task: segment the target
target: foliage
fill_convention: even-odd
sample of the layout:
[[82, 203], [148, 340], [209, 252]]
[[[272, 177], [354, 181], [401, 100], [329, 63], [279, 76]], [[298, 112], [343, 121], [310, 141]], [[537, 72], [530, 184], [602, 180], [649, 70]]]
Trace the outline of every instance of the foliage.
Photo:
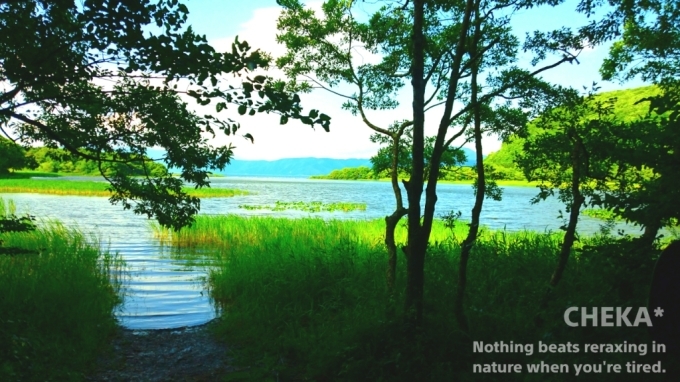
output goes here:
[[[385, 145], [378, 150], [377, 154], [370, 158], [372, 165], [372, 170], [374, 174], [385, 174], [390, 170], [393, 158], [394, 142], [380, 133], [372, 134], [371, 141]], [[412, 157], [410, 148], [413, 144], [412, 139], [412, 129], [406, 128], [399, 141], [399, 150], [397, 170], [399, 174], [410, 174], [412, 169]], [[440, 179], [443, 179], [445, 174], [443, 170], [452, 168], [467, 161], [466, 155], [462, 149], [448, 146], [442, 155], [439, 166], [440, 172]], [[425, 160], [424, 166], [425, 168], [424, 177], [428, 179], [430, 168], [430, 161], [434, 147], [435, 137], [426, 137], [425, 142], [424, 156]]]
[[[523, 151], [519, 154], [517, 161], [529, 181], [539, 181], [540, 194], [532, 201], [543, 200], [557, 192], [559, 200], [567, 204], [567, 213], [574, 198], [572, 187], [576, 179], [581, 194], [586, 197], [600, 197], [595, 185], [601, 189], [604, 183], [617, 169], [611, 157], [610, 151], [603, 147], [603, 142], [613, 140], [613, 132], [619, 128], [620, 123], [616, 122], [611, 112], [613, 99], [603, 103], [592, 96], [579, 96], [569, 93], [564, 100], [564, 104], [543, 114], [535, 121], [533, 134], [525, 139]], [[578, 179], [573, 178], [575, 173]]]
[[[638, 102], [644, 99], [660, 94], [660, 89], [655, 86], [646, 86], [642, 87], [594, 94], [593, 102], [610, 102], [611, 108], [612, 118], [617, 121], [623, 123], [629, 123], [637, 120], [646, 115], [649, 109], [649, 104], [646, 102]], [[499, 151], [489, 154], [484, 162], [494, 167], [496, 171], [501, 173], [499, 179], [517, 178], [519, 172], [524, 180], [523, 170], [517, 165], [516, 160], [522, 155], [525, 138], [517, 134], [513, 134], [504, 141]], [[525, 134], [530, 137], [539, 133], [535, 123], [529, 123]]]
[[25, 150], [19, 145], [5, 138], [0, 136], [0, 174], [6, 174], [11, 169], [16, 171], [26, 167], [31, 168], [36, 168], [35, 163], [28, 158], [26, 156]]
[[645, 226], [647, 234], [653, 239], [659, 227], [667, 226], [680, 217], [680, 210], [675, 202], [680, 195], [674, 181], [680, 175], [679, 168], [680, 139], [677, 133], [680, 123], [680, 80], [678, 69], [680, 65], [680, 6], [677, 1], [665, 0], [649, 1], [616, 1], [614, 9], [603, 23], [593, 26], [596, 31], [607, 30], [606, 24], [619, 21], [619, 40], [614, 43], [601, 69], [603, 78], [625, 81], [639, 76], [644, 80], [655, 83], [661, 89], [660, 93], [641, 99], [640, 103], [646, 106], [649, 100], [649, 114], [638, 120], [632, 122], [618, 134], [621, 143], [617, 158], [623, 169], [647, 169], [643, 172], [629, 170], [616, 181], [616, 188], [605, 196], [604, 205], [626, 219]]
[[363, 166], [353, 167], [330, 171], [332, 172], [327, 175], [319, 175], [310, 177], [313, 179], [322, 179], [345, 180], [360, 180], [377, 179], [378, 175], [374, 171], [367, 167]]
[[[100, 175], [100, 170], [98, 163], [94, 160], [78, 157], [62, 149], [43, 147], [37, 147], [27, 150], [26, 155], [31, 161], [37, 164], [36, 170], [40, 171], [49, 172], [69, 173], [81, 175]], [[143, 176], [147, 173], [152, 177], [163, 177], [167, 172], [166, 167], [162, 164], [154, 161], [148, 157], [144, 157], [145, 166], [140, 162], [121, 163], [119, 162], [102, 162], [101, 169], [108, 176], [112, 176], [118, 172], [127, 174], [130, 176]], [[94, 153], [88, 153], [90, 156]]]
[[[617, 176], [612, 178], [610, 187], [605, 189], [602, 205], [627, 220], [649, 227], [655, 231], [660, 227], [669, 225], [672, 220], [680, 218], [680, 211], [677, 206], [678, 191], [675, 180], [680, 174], [678, 170], [678, 151], [680, 144], [677, 133], [678, 126], [678, 113], [659, 105], [670, 94], [666, 93], [660, 98], [653, 98], [651, 104], [655, 112], [639, 120], [627, 124], [615, 132], [616, 140], [610, 141], [608, 147], [619, 168]], [[680, 99], [674, 99], [670, 102], [677, 104]]]
[[[412, 130], [410, 178], [404, 182], [408, 198], [408, 211], [401, 204], [401, 192], [393, 169], [392, 181], [397, 207], [392, 217], [398, 219], [407, 213], [411, 230], [405, 252], [408, 258], [407, 309], [415, 312], [416, 321], [420, 320], [425, 252], [435, 212], [437, 179], [453, 141], [459, 138], [476, 142], [476, 150], [481, 156], [481, 135], [492, 132], [505, 136], [523, 127], [527, 119], [551, 103], [552, 87], [536, 77], [537, 74], [566, 62], [572, 62], [587, 42], [575, 31], [565, 28], [546, 33], [539, 31], [527, 35], [523, 43], [510, 31], [511, 15], [533, 6], [554, 5], [559, 2], [529, 1], [512, 2], [502, 1], [484, 2], [480, 1], [430, 2], [419, 0], [404, 3], [384, 2], [379, 10], [368, 16], [367, 21], [354, 15], [359, 2], [325, 1], [319, 15], [296, 0], [281, 0], [284, 10], [278, 24], [281, 33], [277, 38], [287, 46], [287, 53], [276, 61], [293, 82], [291, 89], [306, 91], [318, 86], [345, 98], [344, 108], [361, 117], [364, 124], [379, 134], [397, 150], [407, 128]], [[412, 118], [384, 127], [374, 122], [368, 113], [373, 110], [389, 110], [398, 107], [397, 92], [409, 84], [412, 88]], [[482, 196], [499, 197], [499, 189], [492, 184], [486, 187], [483, 164], [479, 158], [477, 189]], [[438, 121], [437, 133], [433, 141], [431, 153], [427, 152], [424, 125], [426, 112], [429, 120]], [[539, 68], [524, 69], [518, 65], [520, 49], [533, 55], [532, 67], [540, 63]], [[426, 194], [424, 209], [419, 208], [423, 190]], [[400, 149], [392, 154], [397, 163]], [[481, 205], [475, 208], [477, 216], [481, 211]], [[386, 231], [386, 245], [390, 234]]]
[[[232, 146], [212, 147], [207, 138], [219, 134], [233, 135], [239, 131], [240, 123], [216, 115], [231, 107], [240, 115], [272, 112], [281, 114], [281, 124], [295, 118], [310, 126], [319, 125], [328, 130], [331, 118], [315, 110], [303, 115], [299, 97], [284, 90], [285, 84], [264, 76], [244, 77], [250, 70], [268, 67], [269, 56], [236, 39], [230, 52], [217, 52], [199, 35], [186, 25], [188, 8], [176, 0], [126, 2], [97, 0], [79, 2], [50, 0], [0, 2], [0, 81], [6, 85], [0, 96], [0, 121], [5, 135], [16, 137], [25, 144], [40, 142], [49, 148], [63, 148], [76, 157], [95, 161], [113, 191], [111, 202], [157, 219], [160, 223], [177, 229], [191, 223], [199, 208], [199, 199], [189, 195], [182, 189], [182, 183], [189, 182], [200, 188], [208, 185], [209, 170], [224, 169], [232, 156]], [[149, 147], [161, 147], [168, 153], [162, 160], [166, 166], [180, 169], [180, 179], [167, 174], [132, 179], [127, 171], [116, 168], [108, 175], [104, 163], [135, 163], [149, 171], [145, 150]], [[215, 114], [194, 113], [180, 95], [192, 99], [200, 106], [215, 105]], [[241, 76], [240, 84], [219, 86], [225, 73]], [[245, 133], [244, 137], [253, 141], [252, 135]]]

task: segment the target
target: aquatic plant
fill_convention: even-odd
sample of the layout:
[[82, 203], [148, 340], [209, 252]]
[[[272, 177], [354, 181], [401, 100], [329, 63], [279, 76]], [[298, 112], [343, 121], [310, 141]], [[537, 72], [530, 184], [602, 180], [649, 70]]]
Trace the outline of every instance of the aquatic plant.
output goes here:
[[238, 208], [249, 210], [270, 210], [274, 211], [295, 210], [312, 213], [321, 212], [330, 212], [339, 211], [348, 212], [356, 210], [362, 211], [366, 210], [366, 203], [340, 202], [324, 203], [319, 201], [305, 202], [290, 202], [276, 201], [274, 205], [239, 205]]

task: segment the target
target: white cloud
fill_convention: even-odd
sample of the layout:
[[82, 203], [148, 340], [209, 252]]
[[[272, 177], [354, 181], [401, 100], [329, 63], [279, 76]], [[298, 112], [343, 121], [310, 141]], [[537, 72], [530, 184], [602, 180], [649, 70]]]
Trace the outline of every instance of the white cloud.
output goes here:
[[[377, 152], [378, 146], [368, 140], [372, 132], [360, 118], [340, 108], [344, 99], [323, 90], [315, 90], [312, 94], [301, 94], [302, 104], [305, 110], [315, 109], [332, 116], [330, 133], [326, 133], [321, 127], [312, 128], [292, 119], [287, 125], [280, 125], [278, 115], [234, 116], [235, 108], [230, 108], [229, 116], [241, 123], [242, 127], [241, 134], [250, 133], [255, 137], [255, 144], [239, 136], [218, 139], [213, 144], [225, 144], [230, 141], [236, 146], [235, 157], [242, 159], [273, 159], [297, 157], [368, 158]], [[237, 34], [240, 41], [247, 41], [253, 49], [260, 49], [276, 57], [285, 54], [285, 47], [276, 42], [276, 22], [281, 11], [279, 7], [256, 8], [252, 18], [242, 24]], [[392, 121], [411, 118], [410, 87], [406, 86], [398, 98], [402, 105], [394, 110], [369, 112], [369, 120], [383, 127], [388, 127]], [[209, 41], [219, 51], [230, 51], [235, 36]], [[439, 116], [435, 113], [429, 113], [427, 133], [434, 133]], [[364, 51], [357, 58], [358, 62], [373, 63], [378, 58]], [[488, 138], [484, 143], [495, 149], [501, 145], [492, 138]], [[265, 74], [274, 77], [284, 76], [281, 71], [274, 68]], [[319, 13], [321, 2], [307, 3]]]

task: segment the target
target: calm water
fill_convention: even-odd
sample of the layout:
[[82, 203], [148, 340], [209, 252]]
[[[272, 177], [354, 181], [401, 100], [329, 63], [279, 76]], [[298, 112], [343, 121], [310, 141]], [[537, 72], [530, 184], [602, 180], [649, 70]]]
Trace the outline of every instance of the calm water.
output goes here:
[[[113, 252], [119, 252], [127, 264], [129, 273], [124, 282], [125, 301], [116, 314], [122, 326], [134, 329], [155, 329], [199, 325], [213, 319], [216, 314], [204, 285], [207, 269], [177, 258], [170, 248], [161, 246], [153, 237], [149, 222], [146, 218], [112, 205], [103, 197], [56, 196], [32, 194], [0, 194], [2, 198], [14, 200], [20, 213], [25, 211], [42, 218], [57, 219], [70, 226], [77, 226], [84, 230], [92, 230], [102, 238], [103, 245]], [[235, 188], [251, 191], [252, 195], [202, 200], [202, 214], [217, 214], [234, 213], [248, 216], [263, 215], [294, 217], [309, 216], [306, 212], [294, 211], [273, 212], [264, 210], [245, 210], [237, 207], [244, 204], [261, 205], [284, 201], [361, 202], [367, 205], [366, 211], [317, 213], [313, 215], [328, 218], [351, 219], [380, 218], [391, 213], [394, 207], [391, 185], [385, 182], [330, 181], [286, 178], [219, 178], [212, 181], [212, 187]], [[512, 231], [527, 229], [537, 231], [558, 230], [562, 222], [557, 216], [559, 210], [565, 208], [557, 200], [549, 200], [532, 206], [529, 201], [538, 190], [527, 187], [506, 187], [501, 202], [486, 200], [482, 215], [482, 222], [491, 228]], [[473, 202], [471, 185], [439, 185], [438, 192], [437, 215], [449, 211], [462, 211], [462, 219], [469, 219]], [[579, 225], [579, 232], [583, 234], [598, 232], [601, 221], [583, 216]], [[632, 233], [640, 232], [635, 228], [623, 225], [617, 227]]]

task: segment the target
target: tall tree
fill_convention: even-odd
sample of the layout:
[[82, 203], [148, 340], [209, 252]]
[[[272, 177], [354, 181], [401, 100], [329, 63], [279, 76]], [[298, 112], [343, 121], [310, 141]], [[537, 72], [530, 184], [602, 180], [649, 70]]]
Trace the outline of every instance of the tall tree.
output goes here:
[[19, 145], [6, 138], [0, 137], [0, 174], [8, 173], [10, 169], [17, 170], [35, 164], [30, 159], [26, 157], [26, 151]]
[[236, 134], [240, 125], [229, 118], [197, 114], [179, 95], [187, 96], [199, 105], [215, 104], [215, 115], [233, 104], [238, 114], [281, 113], [281, 124], [293, 117], [311, 126], [318, 124], [328, 131], [330, 118], [313, 110], [307, 115], [303, 115], [298, 96], [284, 91], [284, 83], [262, 76], [242, 77], [240, 88], [218, 86], [225, 74], [243, 75], [256, 68], [267, 68], [270, 57], [259, 51], [253, 51], [246, 42], [235, 41], [230, 52], [217, 52], [186, 23], [188, 8], [176, 0], [139, 1], [103, 0], [18, 0], [0, 2], [0, 81], [6, 85], [0, 94], [0, 127], [6, 136], [28, 144], [39, 142], [49, 147], [62, 147], [78, 157], [96, 161], [101, 166], [105, 162], [147, 164], [146, 148], [156, 146], [166, 149], [167, 155], [162, 159], [167, 166], [181, 169], [181, 177], [146, 175], [143, 179], [131, 178], [124, 172], [102, 173], [110, 183], [112, 203], [120, 203], [127, 209], [156, 218], [160, 224], [177, 229], [191, 223], [200, 201], [181, 190], [184, 181], [200, 187], [209, 186], [208, 171], [223, 168], [232, 156], [232, 146], [212, 147], [206, 137], [219, 133]]
[[531, 123], [531, 132], [524, 142], [524, 149], [517, 158], [517, 162], [524, 171], [527, 180], [539, 182], [540, 193], [531, 201], [536, 203], [556, 194], [559, 200], [567, 205], [565, 209], [569, 216], [565, 225], [561, 228], [565, 231], [558, 258], [558, 262], [550, 280], [550, 286], [555, 287], [561, 279], [565, 269], [574, 243], [577, 239], [577, 224], [581, 208], [589, 203], [598, 203], [601, 199], [601, 192], [611, 187], [610, 183], [620, 170], [615, 163], [611, 142], [616, 141], [614, 132], [621, 128], [622, 123], [616, 120], [612, 112], [614, 99], [602, 100], [595, 98], [594, 91], [585, 96], [580, 96], [574, 91], [565, 91], [558, 107], [545, 112]]
[[[680, 196], [675, 180], [680, 176], [680, 136], [677, 132], [680, 126], [680, 3], [672, 0], [638, 0], [628, 1], [619, 0], [611, 2], [614, 7], [600, 22], [592, 23], [585, 31], [596, 42], [617, 39], [612, 45], [609, 56], [602, 65], [601, 72], [604, 80], [617, 79], [624, 82], [637, 77], [656, 84], [661, 88], [662, 93], [639, 101], [649, 101], [650, 112], [646, 117], [625, 126], [617, 132], [619, 147], [615, 155], [621, 168], [636, 169], [647, 169], [647, 172], [633, 171], [621, 172], [626, 175], [615, 179], [617, 186], [605, 194], [603, 205], [614, 210], [628, 220], [645, 226], [642, 242], [649, 245], [653, 242], [660, 228], [680, 219], [680, 212], [677, 201]], [[584, 3], [584, 10], [592, 12], [598, 3]]]
[[[412, 74], [414, 125], [414, 136], [420, 136], [424, 125], [424, 113], [431, 108], [421, 103], [426, 89], [423, 80], [429, 79], [430, 72], [424, 72], [424, 63], [433, 59], [428, 56], [438, 34], [427, 33], [432, 19], [418, 20], [426, 14], [447, 14], [439, 20], [456, 20], [454, 34], [447, 40], [454, 44], [448, 49], [446, 59], [446, 84], [441, 97], [444, 108], [439, 124], [434, 148], [431, 159], [432, 169], [427, 180], [423, 219], [421, 223], [419, 203], [412, 208], [423, 192], [423, 183], [418, 180], [423, 168], [417, 165], [415, 158], [423, 153], [421, 141], [414, 140], [414, 167], [409, 188], [409, 239], [407, 256], [410, 264], [408, 272], [412, 274], [408, 287], [406, 306], [415, 322], [420, 322], [422, 313], [423, 271], [425, 254], [433, 220], [436, 201], [437, 170], [443, 151], [458, 134], [471, 134], [474, 138], [477, 151], [478, 179], [476, 185], [476, 202], [473, 208], [469, 234], [464, 242], [459, 273], [457, 300], [454, 308], [461, 328], [466, 330], [467, 324], [463, 309], [463, 301], [466, 282], [466, 262], [477, 235], [483, 199], [488, 190], [485, 182], [481, 140], [483, 132], [492, 132], [504, 135], [524, 125], [528, 117], [551, 100], [544, 95], [552, 93], [553, 88], [535, 78], [537, 74], [566, 62], [572, 62], [582, 47], [582, 41], [569, 30], [563, 29], [547, 33], [537, 32], [527, 36], [522, 49], [536, 53], [535, 65], [551, 53], [559, 52], [561, 57], [532, 71], [520, 68], [517, 64], [518, 39], [510, 33], [510, 17], [499, 17], [499, 13], [547, 4], [553, 5], [557, 2], [528, 1], [524, 2], [486, 2], [470, 0], [452, 6], [448, 4], [426, 4], [422, 1], [414, 1]], [[509, 103], [493, 104], [499, 98], [519, 100], [515, 108]], [[454, 102], [462, 103], [460, 111], [454, 112]], [[448, 139], [452, 127], [456, 132]], [[470, 124], [474, 125], [472, 131], [467, 131]], [[473, 77], [465, 82], [467, 76]]]
[[[410, 179], [403, 181], [407, 194], [408, 208], [404, 209], [397, 203], [397, 212], [408, 215], [408, 243], [403, 249], [407, 258], [407, 283], [405, 307], [410, 322], [419, 325], [422, 315], [425, 255], [433, 222], [437, 196], [436, 189], [443, 157], [456, 138], [470, 137], [476, 140], [478, 155], [482, 155], [481, 138], [485, 133], [505, 133], [523, 125], [527, 118], [550, 101], [547, 95], [553, 89], [535, 76], [563, 63], [573, 62], [585, 42], [578, 33], [565, 28], [549, 32], [536, 32], [527, 36], [522, 44], [511, 32], [510, 23], [512, 12], [541, 5], [556, 5], [560, 0], [538, 1], [423, 1], [388, 2], [365, 21], [353, 16], [358, 2], [333, 0], [324, 2], [319, 15], [296, 0], [279, 0], [286, 10], [279, 21], [280, 41], [286, 44], [289, 52], [277, 62], [295, 82], [293, 90], [309, 90], [318, 86], [346, 98], [345, 108], [359, 116], [369, 128], [388, 137], [401, 136], [407, 127], [412, 129]], [[398, 108], [397, 95], [410, 81], [413, 119], [402, 122], [393, 131], [370, 118], [369, 111]], [[425, 115], [440, 114], [431, 153], [426, 154]], [[520, 49], [534, 53], [533, 69], [519, 68], [518, 53]], [[476, 187], [481, 198], [488, 193], [482, 176]], [[397, 201], [402, 197], [397, 180], [393, 177], [393, 185]], [[466, 244], [470, 249], [476, 237], [474, 232]], [[421, 197], [425, 189], [425, 206], [421, 208]], [[476, 132], [469, 128], [476, 122], [478, 126]], [[474, 70], [477, 80], [470, 81]], [[482, 158], [477, 168], [483, 170]], [[481, 203], [474, 213], [481, 213]], [[459, 295], [464, 294], [464, 282]]]

